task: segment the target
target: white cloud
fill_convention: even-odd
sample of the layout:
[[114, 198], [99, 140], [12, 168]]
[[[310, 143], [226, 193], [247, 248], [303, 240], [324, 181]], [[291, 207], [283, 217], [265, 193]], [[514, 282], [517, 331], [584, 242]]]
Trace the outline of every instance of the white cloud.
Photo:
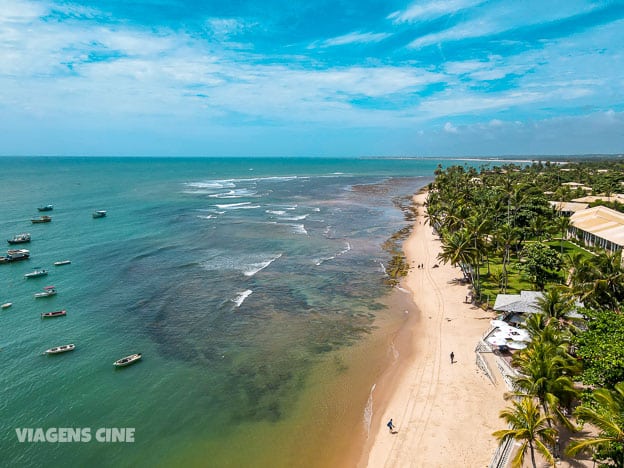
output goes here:
[[539, 0], [528, 0], [530, 1], [487, 4], [478, 10], [478, 14], [474, 13], [465, 20], [441, 31], [426, 34], [412, 41], [407, 47], [412, 48], [420, 48], [434, 44], [488, 36], [525, 26], [534, 25], [559, 20], [577, 15], [581, 13], [585, 13], [597, 8], [597, 4], [590, 4], [576, 0], [571, 0], [564, 3], [554, 2], [550, 3]]
[[416, 22], [417, 21], [431, 19], [455, 13], [462, 10], [482, 4], [484, 0], [434, 0], [434, 1], [414, 3], [405, 10], [391, 13], [387, 18], [393, 20], [394, 23]]
[[393, 35], [389, 33], [373, 33], [369, 32], [365, 33], [359, 32], [353, 32], [348, 34], [332, 38], [319, 42], [312, 43], [308, 48], [311, 49], [319, 47], [329, 47], [346, 45], [351, 44], [355, 44], [374, 43], [379, 42]]
[[454, 125], [449, 122], [446, 122], [443, 128], [446, 133], [458, 133], [458, 129]]

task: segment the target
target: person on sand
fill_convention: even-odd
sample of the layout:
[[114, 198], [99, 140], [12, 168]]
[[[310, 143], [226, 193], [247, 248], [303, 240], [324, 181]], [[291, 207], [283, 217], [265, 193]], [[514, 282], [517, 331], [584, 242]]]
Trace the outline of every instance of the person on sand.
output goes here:
[[387, 424], [387, 426], [389, 429], [390, 433], [393, 433], [395, 426], [394, 426], [392, 418], [391, 418]]
[[450, 355], [451, 364], [455, 363], [454, 362], [454, 352], [451, 352]]

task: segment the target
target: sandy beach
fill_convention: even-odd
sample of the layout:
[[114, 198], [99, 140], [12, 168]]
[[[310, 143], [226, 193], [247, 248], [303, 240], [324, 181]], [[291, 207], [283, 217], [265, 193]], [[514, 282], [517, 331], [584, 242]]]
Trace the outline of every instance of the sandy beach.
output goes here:
[[[440, 245], [430, 226], [425, 224], [423, 204], [427, 195], [421, 193], [414, 197], [418, 210], [418, 216], [412, 233], [404, 244], [407, 260], [412, 268], [402, 284], [411, 294], [419, 312], [408, 320], [392, 344], [398, 355], [396, 362], [383, 378], [374, 403], [374, 414], [367, 448], [358, 466], [368, 466], [372, 468], [417, 466], [440, 467], [482, 467], [488, 465], [498, 445], [491, 433], [505, 426], [497, 415], [507, 405], [502, 396], [506, 388], [500, 379], [494, 385], [476, 366], [474, 349], [480, 338], [488, 328], [491, 314], [464, 302], [469, 288], [457, 281], [462, 277], [459, 269], [441, 263], [436, 259]], [[396, 427], [396, 433], [391, 434], [386, 424], [391, 417]], [[454, 364], [450, 358], [450, 352], [454, 352]]]

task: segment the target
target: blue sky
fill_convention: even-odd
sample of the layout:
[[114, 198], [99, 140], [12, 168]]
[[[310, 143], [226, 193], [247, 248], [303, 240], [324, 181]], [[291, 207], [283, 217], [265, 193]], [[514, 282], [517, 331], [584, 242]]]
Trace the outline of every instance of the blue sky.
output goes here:
[[0, 0], [0, 154], [250, 156], [439, 156], [624, 153], [624, 1], [537, 0], [423, 0], [409, 1], [387, 0], [78, 0]]

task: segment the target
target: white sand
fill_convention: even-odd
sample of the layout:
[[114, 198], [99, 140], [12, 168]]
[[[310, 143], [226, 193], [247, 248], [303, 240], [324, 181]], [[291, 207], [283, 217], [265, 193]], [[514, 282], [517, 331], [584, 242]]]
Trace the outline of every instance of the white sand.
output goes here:
[[[454, 281], [462, 277], [459, 269], [440, 263], [436, 258], [440, 248], [440, 241], [436, 239], [423, 217], [425, 194], [419, 194], [414, 198], [419, 207], [419, 214], [413, 232], [404, 245], [408, 262], [413, 267], [402, 285], [410, 290], [421, 315], [407, 322], [408, 329], [401, 332], [409, 344], [408, 349], [397, 361], [398, 371], [389, 369], [386, 380], [391, 386], [376, 404], [368, 450], [359, 465], [373, 468], [418, 466], [437, 467], [482, 467], [487, 466], [498, 445], [491, 433], [505, 426], [497, 415], [507, 405], [502, 396], [506, 389], [500, 381], [496, 387], [476, 366], [474, 349], [479, 339], [488, 327], [491, 314], [464, 302], [468, 288]], [[399, 432], [391, 435], [385, 424], [392, 417]], [[453, 351], [456, 363], [451, 364], [449, 356]], [[416, 267], [424, 262], [423, 270]]]

